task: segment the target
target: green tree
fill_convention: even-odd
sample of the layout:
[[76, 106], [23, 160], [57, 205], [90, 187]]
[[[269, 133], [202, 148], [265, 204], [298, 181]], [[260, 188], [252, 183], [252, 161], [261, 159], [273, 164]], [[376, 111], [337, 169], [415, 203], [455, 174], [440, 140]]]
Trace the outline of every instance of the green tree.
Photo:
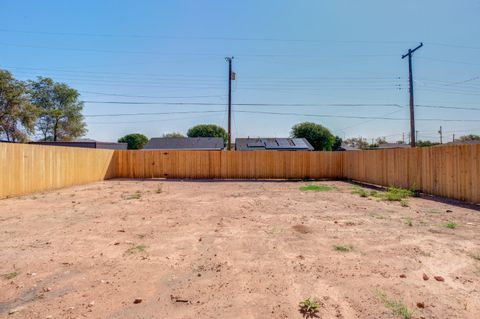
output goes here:
[[335, 137], [331, 134], [329, 130], [322, 125], [310, 122], [302, 122], [304, 123], [299, 123], [293, 126], [291, 132], [291, 137], [298, 138], [304, 138], [313, 146], [316, 151], [323, 151], [321, 150], [331, 151], [333, 145], [335, 141]]
[[77, 90], [70, 88], [67, 84], [54, 82], [51, 78], [38, 77], [37, 81], [29, 81], [29, 91], [31, 99], [31, 103], [37, 107], [39, 111], [39, 116], [36, 125], [37, 129], [41, 132], [44, 140], [50, 140], [55, 141], [60, 140], [69, 141], [82, 136], [87, 132], [86, 125], [82, 114], [83, 104], [79, 99], [80, 95]]
[[339, 136], [335, 136], [334, 138], [334, 142], [332, 146], [332, 150], [335, 151], [336, 151], [340, 150], [341, 146], [343, 142], [343, 141]]
[[223, 138], [225, 144], [227, 141], [228, 136], [226, 130], [221, 127], [217, 125], [213, 124], [201, 124], [193, 127], [188, 130], [187, 135], [189, 137], [218, 137]]
[[36, 108], [30, 103], [27, 95], [26, 84], [23, 82], [15, 79], [10, 72], [4, 70], [0, 70], [0, 137], [4, 137], [7, 141], [20, 142], [24, 142], [28, 140], [28, 136], [34, 133], [34, 126], [37, 115]]
[[124, 136], [119, 139], [118, 140], [119, 143], [126, 143], [128, 144], [127, 148], [130, 149], [143, 149], [144, 145], [148, 142], [148, 138], [145, 135], [137, 133], [132, 133], [134, 134], [129, 134]]
[[424, 141], [420, 140], [416, 142], [416, 146], [419, 147], [428, 147], [432, 146], [439, 145], [439, 143], [426, 140]]
[[350, 138], [345, 140], [344, 143], [345, 144], [349, 146], [364, 150], [369, 148], [369, 144], [365, 138], [359, 137], [357, 138]]
[[182, 133], [178, 132], [173, 132], [171, 133], [167, 133], [163, 134], [163, 137], [166, 138], [181, 138], [185, 137]]
[[465, 135], [458, 138], [459, 141], [480, 141], [480, 135], [468, 134], [470, 135]]

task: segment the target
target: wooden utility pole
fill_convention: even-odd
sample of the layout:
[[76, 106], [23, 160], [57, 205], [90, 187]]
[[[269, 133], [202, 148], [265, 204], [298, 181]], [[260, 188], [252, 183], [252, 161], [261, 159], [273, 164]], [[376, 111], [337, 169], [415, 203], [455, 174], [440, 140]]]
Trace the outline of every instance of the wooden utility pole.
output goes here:
[[233, 77], [232, 68], [232, 63], [233, 57], [227, 57], [226, 60], [228, 63], [229, 68], [228, 75], [228, 139], [227, 150], [231, 151], [231, 122], [232, 102], [232, 81]]
[[440, 126], [440, 128], [438, 132], [440, 136], [440, 144], [443, 144], [443, 136], [442, 132], [443, 134], [442, 130], [442, 126]]
[[412, 68], [413, 70], [412, 61], [412, 54], [423, 46], [423, 43], [422, 43], [414, 49], [409, 49], [407, 54], [403, 55], [402, 58], [403, 59], [407, 57], [409, 58], [409, 81], [410, 103], [410, 127], [411, 135], [410, 133], [411, 139], [411, 147], [415, 147], [416, 144], [415, 139], [415, 130], [414, 109], [414, 99], [413, 78], [413, 73]]

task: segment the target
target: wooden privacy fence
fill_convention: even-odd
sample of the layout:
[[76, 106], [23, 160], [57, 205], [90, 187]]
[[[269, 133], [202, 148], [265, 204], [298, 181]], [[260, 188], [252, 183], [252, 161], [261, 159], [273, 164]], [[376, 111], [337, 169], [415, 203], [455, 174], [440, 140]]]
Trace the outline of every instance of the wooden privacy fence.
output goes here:
[[6, 143], [0, 143], [0, 198], [60, 188], [73, 185], [98, 181], [114, 177], [114, 172], [111, 167], [114, 151], [67, 147], [47, 146]]
[[437, 195], [476, 203], [480, 203], [480, 145], [455, 145], [451, 146], [443, 146], [408, 149], [399, 149], [345, 152], [343, 174], [344, 178], [385, 186], [397, 186], [407, 188], [416, 188], [428, 194]]
[[163, 151], [116, 151], [114, 159], [115, 173], [117, 177], [134, 178], [205, 178], [228, 179], [293, 179], [310, 178], [314, 179], [327, 178], [342, 178], [342, 166], [343, 155], [339, 152], [321, 152], [253, 151], [237, 152], [215, 151]]
[[242, 179], [298, 179], [307, 178], [350, 179], [385, 186], [414, 187], [426, 193], [473, 202], [480, 203], [480, 145], [463, 145], [408, 149], [378, 150], [346, 152], [309, 152], [263, 151], [232, 152], [220, 151], [161, 151], [147, 150], [143, 151], [103, 150], [0, 143], [0, 198], [119, 177], [130, 178], [191, 178]]

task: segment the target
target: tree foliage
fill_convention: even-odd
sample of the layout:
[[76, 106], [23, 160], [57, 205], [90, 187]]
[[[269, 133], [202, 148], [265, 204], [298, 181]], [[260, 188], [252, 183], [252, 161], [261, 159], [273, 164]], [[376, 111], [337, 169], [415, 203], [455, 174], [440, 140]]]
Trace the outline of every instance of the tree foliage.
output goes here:
[[189, 137], [218, 137], [223, 138], [223, 139], [226, 144], [228, 136], [226, 130], [221, 127], [217, 125], [213, 124], [201, 124], [190, 128], [187, 133], [188, 138]]
[[118, 140], [119, 143], [126, 143], [128, 144], [127, 148], [130, 149], [143, 149], [143, 148], [148, 141], [148, 139], [145, 135], [137, 133], [132, 133], [134, 134], [129, 134], [124, 136], [119, 139]]
[[36, 109], [29, 101], [25, 83], [14, 78], [10, 72], [2, 70], [0, 70], [0, 137], [4, 137], [7, 141], [20, 142], [24, 142], [28, 140], [28, 136], [34, 133], [34, 126], [37, 115]]
[[41, 132], [44, 140], [50, 140], [55, 141], [60, 140], [69, 141], [84, 135], [86, 132], [86, 125], [82, 114], [83, 104], [79, 99], [80, 94], [74, 89], [63, 83], [57, 83], [49, 78], [40, 77], [35, 81], [29, 81], [29, 92], [32, 104], [38, 108], [39, 112], [39, 116], [36, 125], [37, 129]]
[[480, 141], [480, 135], [468, 134], [470, 135], [465, 135], [458, 138], [459, 141]]
[[313, 146], [316, 151], [323, 151], [321, 150], [331, 151], [335, 140], [335, 137], [331, 134], [329, 130], [322, 125], [310, 122], [302, 122], [304, 123], [299, 123], [293, 126], [291, 130], [291, 137], [298, 138], [304, 138]]
[[428, 147], [432, 146], [439, 145], [439, 143], [430, 141], [428, 140], [420, 140], [416, 141], [415, 145], [418, 147]]
[[333, 145], [332, 146], [332, 150], [335, 151], [339, 151], [343, 142], [343, 141], [339, 136], [335, 136], [334, 139]]
[[367, 149], [369, 148], [369, 144], [365, 138], [359, 137], [357, 138], [350, 138], [345, 140], [344, 143], [345, 144], [351, 147], [354, 147], [360, 149]]
[[167, 133], [163, 134], [163, 137], [166, 138], [181, 138], [185, 137], [182, 133], [178, 132], [170, 132], [172, 133]]

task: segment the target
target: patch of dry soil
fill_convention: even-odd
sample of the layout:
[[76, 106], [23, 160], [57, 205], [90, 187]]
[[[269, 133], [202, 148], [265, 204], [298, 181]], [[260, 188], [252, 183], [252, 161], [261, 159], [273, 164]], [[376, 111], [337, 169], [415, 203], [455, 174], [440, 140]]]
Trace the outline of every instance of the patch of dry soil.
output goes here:
[[[480, 215], [478, 211], [420, 198], [409, 198], [409, 207], [403, 207], [397, 202], [386, 202], [351, 194], [352, 185], [344, 182], [315, 182], [337, 187], [329, 192], [300, 192], [301, 182], [219, 182], [150, 180], [146, 181], [114, 180], [0, 201], [0, 318], [303, 318], [298, 308], [298, 302], [311, 296], [320, 304], [318, 318], [398, 318], [378, 297], [382, 293], [414, 310], [413, 318], [480, 318]], [[333, 247], [353, 245], [352, 251], [341, 252]], [[453, 230], [444, 226], [450, 220], [459, 226]], [[433, 276], [441, 276], [445, 281], [437, 281]]]

